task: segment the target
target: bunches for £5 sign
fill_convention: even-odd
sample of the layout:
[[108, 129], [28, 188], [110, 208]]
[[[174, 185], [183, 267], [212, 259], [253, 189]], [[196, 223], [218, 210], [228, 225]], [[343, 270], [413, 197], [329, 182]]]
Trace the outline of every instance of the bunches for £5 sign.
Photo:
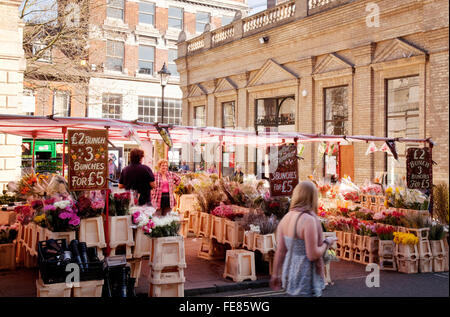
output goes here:
[[70, 190], [98, 190], [107, 188], [108, 166], [108, 143], [107, 130], [68, 130], [69, 178], [69, 186]]

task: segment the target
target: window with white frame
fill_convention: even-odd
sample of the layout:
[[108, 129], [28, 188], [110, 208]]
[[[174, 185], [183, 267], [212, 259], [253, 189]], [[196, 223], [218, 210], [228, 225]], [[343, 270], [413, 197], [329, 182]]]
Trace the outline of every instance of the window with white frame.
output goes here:
[[60, 117], [69, 117], [70, 115], [70, 93], [66, 91], [54, 91], [53, 98], [53, 115]]
[[107, 17], [115, 18], [124, 20], [123, 19], [124, 17], [124, 5], [125, 1], [123, 0], [108, 0], [107, 3]]
[[174, 28], [182, 30], [183, 28], [183, 9], [181, 8], [173, 7], [169, 7], [168, 12], [168, 27], [170, 28]]
[[155, 21], [155, 4], [153, 3], [141, 1], [139, 4], [139, 23], [154, 25]]
[[103, 94], [102, 99], [102, 118], [121, 119], [122, 117], [122, 95], [116, 94]]
[[27, 115], [34, 115], [36, 107], [36, 101], [34, 93], [35, 92], [31, 89], [24, 88], [23, 92], [22, 105], [22, 111]]
[[194, 107], [194, 126], [201, 127], [205, 127], [206, 125], [206, 119], [205, 106], [198, 106]]
[[139, 47], [139, 73], [142, 74], [146, 74], [153, 75], [154, 69], [155, 48], [153, 46], [141, 45]]
[[231, 16], [222, 16], [221, 19], [221, 26], [224, 26], [229, 24], [233, 21], [233, 17]]
[[120, 41], [116, 41], [108, 40], [107, 43], [106, 66], [106, 70], [122, 71], [123, 67], [124, 53], [124, 43]]
[[171, 74], [171, 76], [179, 76], [179, 74], [177, 70], [177, 66], [176, 65], [175, 60], [177, 57], [177, 49], [169, 49], [168, 52], [168, 69]]
[[52, 63], [52, 54], [51, 47], [49, 47], [48, 49], [46, 44], [38, 43], [34, 43], [32, 47], [32, 50], [33, 56], [38, 56], [40, 57], [36, 60], [42, 62]]
[[[161, 122], [161, 115], [162, 107], [161, 98], [153, 97], [139, 96], [138, 101], [138, 120], [145, 122]], [[181, 124], [181, 100], [177, 99], [165, 99], [164, 116], [164, 123], [173, 124], [177, 125]]]
[[210, 23], [210, 13], [206, 12], [197, 12], [196, 15], [196, 32], [199, 33], [203, 33], [205, 28], [206, 24]]

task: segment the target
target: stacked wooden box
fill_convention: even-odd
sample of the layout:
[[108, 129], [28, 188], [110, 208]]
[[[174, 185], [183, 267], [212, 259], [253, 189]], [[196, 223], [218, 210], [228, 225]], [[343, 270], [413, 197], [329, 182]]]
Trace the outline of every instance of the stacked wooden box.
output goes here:
[[109, 244], [111, 248], [110, 256], [116, 255], [117, 248], [120, 246], [124, 247], [126, 251], [126, 258], [130, 260], [133, 256], [132, 253], [132, 248], [134, 245], [132, 223], [130, 214], [125, 216], [119, 216], [109, 217]]
[[236, 282], [241, 282], [248, 279], [252, 280], [256, 280], [255, 261], [254, 252], [240, 249], [241, 250], [227, 250], [226, 255], [225, 268], [223, 276], [225, 278], [230, 277]]
[[404, 244], [395, 244], [395, 255], [399, 273], [400, 272], [410, 274], [414, 273], [418, 273], [419, 269], [419, 253], [416, 245]]
[[40, 277], [36, 281], [37, 297], [101, 297], [104, 280], [83, 281], [75, 283], [64, 283], [45, 284]]
[[354, 259], [353, 254], [353, 252], [354, 234], [347, 232], [343, 232], [343, 242], [342, 247], [343, 245], [342, 254], [342, 259], [349, 261], [351, 261]]
[[149, 275], [149, 297], [184, 297], [184, 282], [185, 284], [184, 269], [186, 268], [184, 242], [184, 236], [175, 236], [173, 237], [151, 238], [151, 251], [149, 257], [150, 272]]
[[361, 263], [363, 264], [376, 263], [378, 262], [378, 250], [379, 242], [378, 237], [363, 236], [363, 250]]
[[362, 263], [363, 259], [364, 243], [364, 236], [353, 234], [352, 253], [353, 261], [358, 263]]
[[447, 260], [448, 262], [448, 255], [447, 251], [445, 247], [445, 241], [447, 240], [442, 239], [444, 240], [431, 240], [430, 243], [432, 253], [433, 261], [433, 272], [441, 272], [448, 271], [448, 265], [446, 269], [445, 264]]
[[395, 256], [395, 245], [393, 241], [391, 240], [379, 240], [378, 245], [378, 250], [380, 269], [385, 270], [397, 271], [397, 264]]
[[86, 242], [87, 247], [96, 247], [98, 256], [101, 261], [104, 257], [102, 249], [106, 247], [106, 242], [103, 223], [103, 217], [99, 216], [91, 218], [81, 219], [79, 231], [79, 242]]
[[342, 231], [336, 231], [336, 239], [337, 237], [336, 247], [335, 252], [336, 250], [336, 256], [341, 259], [343, 258], [343, 249], [344, 251], [343, 242], [343, 236], [344, 232]]
[[198, 253], [198, 257], [207, 260], [221, 260], [225, 259], [225, 251], [226, 253], [225, 245], [217, 242], [218, 241], [214, 238], [210, 238], [202, 237], [202, 241], [200, 247], [200, 249]]
[[428, 238], [429, 238], [429, 228], [415, 229], [407, 228], [408, 233], [414, 234], [419, 240], [417, 247], [418, 251], [419, 273], [428, 273], [433, 271], [433, 256], [431, 250], [430, 242]]

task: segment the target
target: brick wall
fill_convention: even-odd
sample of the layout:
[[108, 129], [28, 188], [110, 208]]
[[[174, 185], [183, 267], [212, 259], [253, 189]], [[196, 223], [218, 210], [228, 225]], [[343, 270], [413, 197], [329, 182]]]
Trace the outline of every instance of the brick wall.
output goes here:
[[[238, 89], [247, 93], [250, 98], [238, 100], [239, 120], [246, 122], [251, 128], [254, 105], [253, 90], [258, 89], [269, 94], [274, 93], [281, 97], [283, 88], [289, 88], [282, 80], [254, 87], [248, 85], [270, 58], [298, 77], [297, 88], [298, 103], [297, 128], [302, 132], [323, 133], [323, 89], [339, 85], [348, 85], [348, 96], [350, 133], [354, 135], [365, 135], [386, 136], [385, 109], [386, 99], [385, 80], [414, 75], [419, 75], [420, 138], [432, 137], [438, 144], [433, 150], [433, 159], [439, 164], [434, 167], [434, 182], [448, 181], [449, 123], [448, 100], [448, 0], [424, 1], [405, 0], [395, 1], [380, 0], [374, 1], [362, 0], [352, 2], [291, 23], [274, 27], [263, 32], [188, 56], [179, 65], [182, 87], [189, 87], [197, 83], [219, 82], [223, 78], [245, 77], [246, 81], [238, 83]], [[385, 170], [384, 153], [365, 155], [368, 143], [355, 143], [355, 176], [357, 183], [372, 178]], [[366, 4], [373, 1], [380, 6], [380, 28], [371, 28], [366, 25]], [[302, 162], [302, 177], [312, 172], [317, 161], [317, 147], [311, 146], [306, 149], [306, 160]], [[283, 78], [283, 72], [271, 69], [271, 78]], [[267, 44], [261, 45], [257, 39], [262, 35], [270, 37]], [[329, 62], [316, 74], [316, 67], [328, 58]], [[343, 60], [329, 59], [330, 54], [334, 54]], [[306, 97], [301, 96], [304, 89], [307, 93]], [[383, 143], [377, 142], [379, 148]], [[219, 120], [208, 120], [215, 123]], [[214, 107], [214, 103], [207, 106]]]
[[[0, 43], [0, 114], [18, 114], [22, 113], [23, 72], [25, 69], [25, 63], [24, 52], [22, 48], [22, 38], [23, 24], [18, 18], [18, 9], [21, 1], [8, 1], [10, 3], [0, 2]], [[21, 138], [16, 136], [0, 134], [0, 190], [3, 190], [8, 182], [17, 180], [20, 175], [21, 155]]]

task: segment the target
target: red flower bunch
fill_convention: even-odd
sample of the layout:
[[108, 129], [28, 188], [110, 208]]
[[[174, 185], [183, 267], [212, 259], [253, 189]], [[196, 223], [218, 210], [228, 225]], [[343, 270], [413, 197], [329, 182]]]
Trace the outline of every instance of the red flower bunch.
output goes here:
[[130, 200], [131, 198], [131, 193], [129, 192], [124, 192], [122, 193], [115, 193], [114, 195], [114, 199], [117, 200]]
[[241, 212], [236, 212], [232, 205], [222, 205], [224, 204], [221, 205], [216, 207], [211, 213], [213, 215], [218, 217], [227, 218], [231, 220], [232, 220], [239, 216], [243, 216]]
[[359, 196], [357, 192], [348, 192], [344, 194], [343, 195], [344, 199], [347, 200], [353, 201], [357, 201], [359, 200]]
[[340, 207], [339, 206], [339, 210], [342, 215], [346, 217], [348, 216], [350, 210], [348, 208]]
[[394, 227], [390, 226], [378, 226], [376, 229], [376, 233], [378, 236], [380, 240], [393, 240], [394, 236], [393, 234], [395, 230]]
[[24, 225], [26, 225], [32, 220], [34, 213], [33, 209], [29, 206], [28, 205], [25, 205], [21, 206], [16, 206], [14, 210], [17, 214], [17, 221]]

